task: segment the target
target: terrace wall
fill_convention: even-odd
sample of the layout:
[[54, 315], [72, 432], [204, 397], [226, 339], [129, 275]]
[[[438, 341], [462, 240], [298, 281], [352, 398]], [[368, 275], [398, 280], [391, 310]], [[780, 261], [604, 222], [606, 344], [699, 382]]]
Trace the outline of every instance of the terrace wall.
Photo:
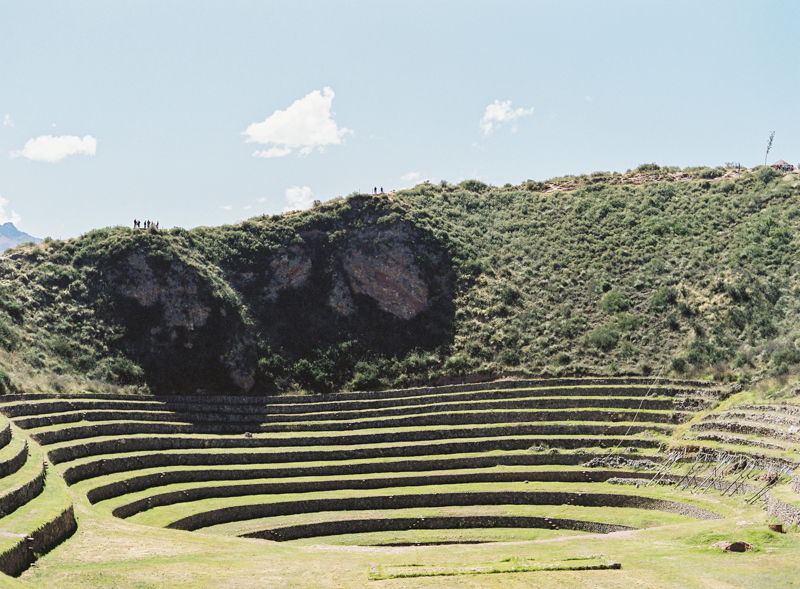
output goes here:
[[44, 463], [40, 461], [41, 467], [36, 476], [23, 484], [0, 497], [0, 517], [8, 515], [40, 494], [44, 488], [46, 473]]
[[13, 546], [0, 554], [0, 572], [12, 576], [18, 576], [34, 562], [36, 554], [42, 554], [48, 551], [73, 534], [77, 528], [72, 505], [71, 505], [55, 518], [32, 532], [28, 538], [21, 536], [18, 542]]
[[557, 530], [564, 529], [596, 533], [607, 533], [632, 530], [637, 528], [622, 525], [570, 519], [521, 516], [464, 516], [459, 517], [394, 518], [347, 520], [294, 525], [244, 534], [240, 537], [257, 538], [281, 542], [304, 538], [348, 534], [389, 531], [402, 531], [418, 529], [427, 530], [485, 528], [540, 528]]
[[26, 438], [18, 453], [4, 461], [0, 461], [0, 479], [18, 471], [26, 462], [28, 455], [28, 447], [27, 440]]
[[[275, 494], [319, 492], [349, 489], [358, 490], [396, 488], [414, 486], [430, 486], [456, 484], [536, 481], [547, 482], [603, 482], [613, 477], [622, 478], [647, 477], [644, 473], [617, 471], [586, 471], [481, 472], [453, 474], [433, 474], [425, 476], [397, 476], [381, 478], [359, 479], [332, 479], [316, 481], [263, 483], [232, 485], [221, 485], [184, 489], [152, 495], [116, 508], [111, 512], [115, 517], [126, 518], [155, 507], [212, 498]], [[157, 479], [160, 484], [169, 484]]]
[[438, 493], [302, 500], [249, 505], [239, 505], [206, 511], [185, 517], [171, 523], [167, 527], [189, 531], [224, 523], [277, 516], [330, 511], [375, 510], [434, 507], [496, 505], [572, 505], [588, 507], [625, 507], [665, 511], [702, 519], [720, 519], [719, 514], [688, 504], [633, 495], [600, 493], [556, 492], [542, 491], [510, 492], [484, 492]]

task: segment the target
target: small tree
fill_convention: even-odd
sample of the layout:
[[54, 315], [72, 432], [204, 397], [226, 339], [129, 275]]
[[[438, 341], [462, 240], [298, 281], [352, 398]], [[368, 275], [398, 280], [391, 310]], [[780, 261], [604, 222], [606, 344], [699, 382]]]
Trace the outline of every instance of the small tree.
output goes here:
[[772, 131], [770, 135], [765, 155], [765, 165], [767, 164], [767, 160], [768, 154], [771, 149], [774, 137], [776, 132]]

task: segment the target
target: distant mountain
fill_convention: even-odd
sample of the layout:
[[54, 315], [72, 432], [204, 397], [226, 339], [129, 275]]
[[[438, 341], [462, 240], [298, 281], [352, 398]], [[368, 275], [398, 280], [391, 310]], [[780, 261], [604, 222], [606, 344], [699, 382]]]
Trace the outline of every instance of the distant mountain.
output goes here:
[[7, 221], [7, 223], [0, 225], [0, 251], [4, 251], [20, 244], [30, 242], [39, 243], [43, 240], [34, 237], [17, 229], [13, 223]]

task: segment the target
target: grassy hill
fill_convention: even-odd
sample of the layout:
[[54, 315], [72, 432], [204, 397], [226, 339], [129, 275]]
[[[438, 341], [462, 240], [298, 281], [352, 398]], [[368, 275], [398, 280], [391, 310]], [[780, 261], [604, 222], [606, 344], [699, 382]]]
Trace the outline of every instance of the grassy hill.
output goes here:
[[508, 373], [543, 376], [656, 374], [744, 381], [793, 372], [800, 361], [797, 250], [800, 225], [800, 176], [762, 167], [747, 171], [711, 168], [676, 169], [647, 164], [625, 174], [603, 173], [493, 188], [473, 179], [457, 185], [423, 185], [386, 196], [353, 195], [322, 204], [307, 212], [255, 218], [234, 226], [156, 232], [116, 228], [97, 230], [73, 240], [19, 246], [0, 260], [0, 386], [5, 390], [147, 390], [182, 393], [198, 389], [242, 393], [306, 390], [370, 389]]

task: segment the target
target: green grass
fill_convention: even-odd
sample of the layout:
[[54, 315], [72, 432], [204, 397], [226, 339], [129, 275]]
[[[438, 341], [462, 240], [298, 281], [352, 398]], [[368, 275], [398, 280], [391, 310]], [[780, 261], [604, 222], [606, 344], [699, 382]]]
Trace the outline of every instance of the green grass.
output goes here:
[[[742, 554], [728, 554], [710, 550], [707, 542], [721, 535], [727, 539], [755, 539], [754, 532], [764, 528], [763, 515], [757, 510], [730, 519], [682, 524], [642, 531], [616, 538], [574, 533], [553, 539], [505, 544], [461, 545], [355, 549], [318, 542], [280, 544], [208, 534], [148, 528], [100, 515], [79, 507], [80, 531], [69, 541], [42, 558], [36, 567], [23, 575], [22, 582], [35, 589], [57, 586], [66, 589], [126, 589], [191, 587], [201, 589], [223, 587], [262, 589], [266, 583], [276, 587], [353, 588], [378, 586], [368, 578], [370, 567], [415, 564], [449, 567], [468, 567], [515, 558], [549, 562], [601, 553], [624, 565], [619, 571], [545, 572], [469, 576], [469, 586], [495, 588], [549, 587], [558, 589], [594, 585], [612, 588], [627, 588], [634, 586], [675, 588], [721, 586], [761, 588], [792, 587], [800, 571], [800, 538], [795, 534], [786, 534], [776, 543], [770, 536], [756, 540], [758, 551]], [[454, 587], [453, 579], [433, 577], [424, 581], [399, 579], [391, 581], [390, 587]], [[736, 524], [744, 519], [754, 523], [745, 526]]]

